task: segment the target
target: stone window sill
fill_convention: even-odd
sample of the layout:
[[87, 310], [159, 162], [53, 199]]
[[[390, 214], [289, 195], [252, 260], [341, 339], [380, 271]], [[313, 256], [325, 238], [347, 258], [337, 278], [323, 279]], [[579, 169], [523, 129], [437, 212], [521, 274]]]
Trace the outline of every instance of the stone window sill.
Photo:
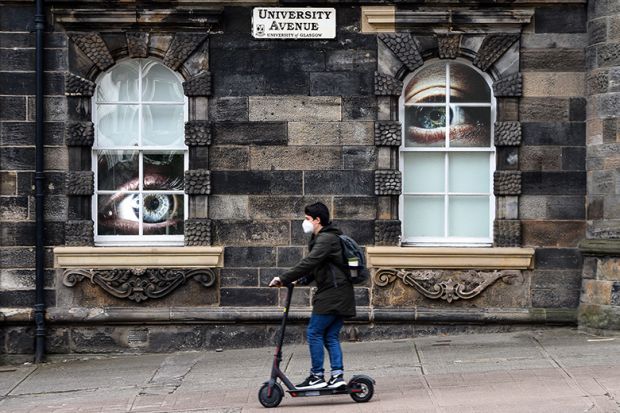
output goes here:
[[209, 267], [223, 267], [223, 247], [211, 247], [193, 246], [191, 247], [58, 247], [54, 248], [54, 268], [134, 268], [139, 267], [150, 268]]
[[534, 248], [490, 248], [412, 247], [369, 247], [366, 249], [369, 267], [414, 268], [429, 269], [533, 269]]

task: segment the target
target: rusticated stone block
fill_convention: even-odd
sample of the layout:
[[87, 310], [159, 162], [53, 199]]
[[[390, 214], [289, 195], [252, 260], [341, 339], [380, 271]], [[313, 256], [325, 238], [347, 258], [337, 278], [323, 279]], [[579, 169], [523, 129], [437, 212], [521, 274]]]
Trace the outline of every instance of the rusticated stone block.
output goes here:
[[375, 220], [375, 245], [382, 246], [398, 246], [400, 242], [401, 236], [401, 222], [398, 220]]
[[190, 246], [207, 246], [211, 245], [211, 219], [194, 219], [187, 219], [184, 224], [184, 235], [185, 245]]
[[128, 52], [129, 56], [135, 58], [143, 58], [148, 57], [148, 49], [149, 33], [143, 32], [125, 32], [126, 37]]
[[519, 146], [521, 143], [521, 126], [520, 122], [513, 121], [511, 122], [496, 122], [494, 131], [495, 135], [494, 138], [496, 146]]
[[204, 72], [184, 82], [183, 83], [184, 94], [189, 97], [207, 96], [211, 95], [211, 72]]
[[330, 96], [251, 96], [248, 98], [249, 106], [249, 121], [282, 121], [286, 122], [301, 121], [305, 122], [316, 121], [340, 121], [342, 118], [342, 98]]
[[92, 146], [94, 141], [94, 126], [92, 122], [71, 122], [67, 124], [65, 132], [65, 142], [67, 146]]
[[374, 141], [376, 146], [400, 146], [402, 133], [401, 128], [401, 123], [397, 121], [379, 121], [375, 123], [375, 139]]
[[211, 124], [207, 121], [190, 121], [185, 123], [185, 145], [190, 146], [207, 146], [211, 144]]
[[439, 59], [455, 59], [458, 55], [460, 47], [461, 37], [463, 37], [459, 34], [437, 34], [436, 36], [438, 47]]
[[99, 69], [103, 71], [114, 65], [115, 62], [105, 43], [99, 34], [99, 33], [92, 32], [90, 33], [70, 33], [69, 37], [77, 47], [85, 53], [92, 62], [96, 64]]
[[163, 61], [165, 65], [166, 65], [174, 70], [178, 69], [198, 46], [208, 37], [204, 34], [192, 33], [176, 33], [167, 51]]
[[184, 178], [184, 186], [186, 194], [195, 195], [206, 195], [211, 193], [210, 171], [202, 169], [197, 169], [195, 170], [191, 170], [185, 171]]
[[402, 180], [400, 171], [386, 170], [375, 171], [375, 195], [400, 195], [401, 191], [401, 186]]
[[517, 97], [522, 95], [522, 73], [516, 73], [504, 77], [497, 80], [493, 83], [493, 92], [496, 97]]
[[91, 171], [68, 171], [66, 177], [66, 194], [70, 196], [88, 196], [93, 194], [94, 190], [94, 173]]
[[382, 96], [400, 96], [402, 92], [403, 85], [401, 81], [391, 76], [382, 74], [378, 72], [375, 72], [375, 95]]
[[482, 70], [485, 71], [507, 51], [519, 38], [519, 34], [490, 34], [485, 37], [479, 50], [474, 60], [474, 64]]
[[494, 247], [505, 247], [520, 246], [521, 242], [521, 222], [518, 220], [494, 220]]
[[407, 68], [412, 71], [423, 65], [424, 61], [419, 51], [418, 45], [409, 33], [381, 33], [377, 36], [382, 42], [388, 46]]
[[521, 171], [496, 171], [494, 174], [494, 195], [519, 195], [521, 192]]
[[94, 245], [94, 224], [92, 220], [70, 220], [65, 223], [65, 245], [70, 246], [90, 246]]
[[71, 73], [67, 73], [65, 79], [65, 96], [93, 96], [96, 84], [87, 79], [81, 77], [77, 75]]

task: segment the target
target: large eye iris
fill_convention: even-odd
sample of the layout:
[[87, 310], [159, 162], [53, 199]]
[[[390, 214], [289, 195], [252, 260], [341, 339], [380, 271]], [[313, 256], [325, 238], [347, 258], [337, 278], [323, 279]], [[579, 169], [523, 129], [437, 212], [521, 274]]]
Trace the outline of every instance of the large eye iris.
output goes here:
[[144, 207], [143, 218], [144, 222], [153, 223], [161, 222], [167, 219], [171, 211], [171, 203], [170, 196], [161, 194], [150, 194], [145, 196], [144, 201]]
[[426, 129], [433, 129], [438, 128], [445, 127], [446, 123], [446, 117], [445, 108], [441, 107], [417, 107], [415, 114], [414, 125]]

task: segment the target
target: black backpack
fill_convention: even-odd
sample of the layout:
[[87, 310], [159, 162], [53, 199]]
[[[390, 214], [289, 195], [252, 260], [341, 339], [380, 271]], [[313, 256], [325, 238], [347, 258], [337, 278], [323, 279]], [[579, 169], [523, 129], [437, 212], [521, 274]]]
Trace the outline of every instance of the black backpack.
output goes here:
[[370, 273], [366, 265], [365, 257], [363, 249], [350, 237], [346, 235], [339, 235], [345, 267], [348, 271], [350, 280], [352, 284], [363, 284], [369, 279]]

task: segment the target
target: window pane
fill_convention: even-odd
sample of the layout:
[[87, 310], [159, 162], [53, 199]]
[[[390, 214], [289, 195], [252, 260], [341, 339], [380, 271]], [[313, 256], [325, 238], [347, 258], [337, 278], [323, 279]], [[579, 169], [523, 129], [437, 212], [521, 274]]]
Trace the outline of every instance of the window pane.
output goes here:
[[99, 151], [97, 155], [97, 186], [98, 190], [120, 190], [122, 186], [124, 190], [138, 190], [139, 164], [139, 156], [138, 152], [132, 151]]
[[419, 193], [440, 192], [444, 191], [445, 182], [444, 153], [423, 152], [413, 153], [403, 153], [404, 159], [404, 192], [409, 193], [415, 192]]
[[181, 82], [173, 72], [161, 63], [152, 61], [148, 61], [143, 65], [142, 92], [142, 99], [145, 101], [184, 102], [184, 97]]
[[446, 102], [446, 68], [445, 63], [441, 63], [423, 68], [416, 74], [407, 86], [405, 90], [405, 104], [418, 103], [439, 103]]
[[157, 190], [183, 190], [184, 170], [184, 157], [182, 153], [174, 152], [162, 154], [143, 153], [144, 171], [144, 189]]
[[124, 62], [120, 63], [103, 76], [98, 83], [96, 98], [98, 102], [138, 102], [138, 97], [139, 77], [138, 66], [136, 62]]
[[405, 196], [404, 201], [404, 234], [405, 238], [416, 237], [444, 237], [444, 196]]
[[98, 195], [97, 200], [98, 219], [97, 220], [97, 231], [98, 235], [139, 235], [139, 194], [130, 194], [119, 192], [112, 195]]
[[405, 147], [425, 146], [436, 147], [445, 145], [446, 110], [445, 106], [431, 107], [407, 106], [405, 109]]
[[491, 99], [490, 88], [488, 84], [480, 74], [473, 69], [465, 65], [456, 63], [450, 63], [450, 100], [452, 103], [457, 102], [468, 102], [466, 103], [482, 102], [489, 103]]
[[450, 146], [457, 147], [490, 147], [490, 130], [491, 112], [489, 107], [482, 108], [451, 106], [450, 133]]
[[489, 200], [487, 196], [473, 197], [475, 196], [451, 196], [449, 199], [448, 217], [449, 222], [448, 235], [458, 237], [490, 237], [489, 224]]
[[462, 153], [450, 153], [448, 158], [449, 166], [449, 192], [470, 193], [490, 193], [489, 153]]
[[145, 105], [143, 108], [143, 145], [164, 146], [174, 146], [178, 147], [184, 145], [184, 114], [182, 105]]
[[144, 193], [143, 220], [143, 235], [176, 235], [183, 234], [184, 199], [183, 194], [166, 194]]
[[101, 147], [136, 146], [138, 143], [138, 106], [132, 105], [97, 105], [97, 144]]

